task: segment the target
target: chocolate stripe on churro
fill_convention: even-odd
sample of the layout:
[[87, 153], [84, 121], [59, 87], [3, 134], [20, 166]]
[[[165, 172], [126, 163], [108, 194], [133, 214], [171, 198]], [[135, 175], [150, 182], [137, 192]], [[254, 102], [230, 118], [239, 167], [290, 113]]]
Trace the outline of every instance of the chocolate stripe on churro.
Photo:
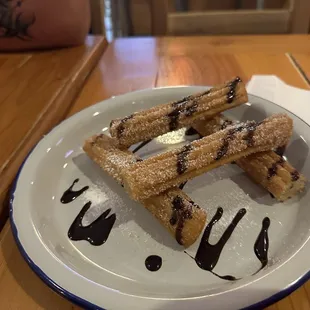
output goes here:
[[181, 174], [185, 172], [187, 168], [187, 156], [188, 154], [191, 150], [191, 146], [189, 145], [185, 145], [181, 150], [181, 152], [177, 154], [177, 170], [178, 174]]
[[184, 226], [185, 220], [192, 219], [192, 212], [193, 204], [188, 205], [187, 206], [185, 201], [184, 201], [181, 196], [176, 195], [172, 201], [172, 214], [169, 223], [173, 226], [177, 224], [176, 231], [176, 236], [175, 234], [176, 239], [179, 244], [182, 244], [182, 234]]
[[[262, 186], [271, 193], [274, 197], [280, 201], [284, 201], [287, 199], [296, 195], [300, 192], [304, 190], [306, 182], [305, 177], [289, 164], [282, 156], [286, 146], [281, 146], [276, 149], [276, 152], [270, 151], [260, 153], [256, 153], [246, 157], [236, 160], [236, 164], [246, 172], [254, 181]], [[217, 117], [209, 121], [202, 120], [195, 123], [193, 127], [200, 135], [207, 136], [225, 128], [228, 126], [233, 124], [233, 121], [223, 116], [217, 116]]]
[[[174, 237], [178, 243], [186, 247], [194, 243], [200, 234], [206, 222], [206, 212], [193, 202], [184, 192], [177, 188], [173, 188], [158, 196], [147, 199], [142, 202], [145, 208], [149, 210], [159, 221]], [[87, 140], [84, 145], [84, 150], [93, 161], [97, 163], [100, 167], [121, 184], [122, 184], [122, 171], [133, 164], [142, 160], [129, 151], [123, 151], [117, 148], [117, 142], [113, 139], [104, 135], [98, 135]]]
[[269, 180], [275, 175], [277, 174], [278, 167], [283, 165], [284, 164], [284, 160], [285, 159], [281, 158], [280, 159], [273, 163], [271, 167], [268, 169], [268, 173], [267, 178]]
[[238, 77], [236, 77], [236, 78], [229, 83], [228, 82], [229, 92], [227, 94], [227, 101], [229, 104], [232, 103], [235, 98], [236, 94], [236, 87], [239, 82], [241, 82], [241, 79]]
[[293, 181], [297, 181], [300, 177], [300, 175], [298, 171], [296, 170], [295, 170], [291, 172], [291, 180]]
[[141, 141], [145, 141], [179, 128], [191, 125], [195, 121], [202, 118], [211, 118], [221, 112], [244, 103], [248, 100], [247, 94], [244, 83], [238, 77], [228, 83], [211, 89], [205, 92], [194, 95], [188, 96], [178, 101], [168, 103], [156, 106], [150, 109], [141, 111], [121, 119], [113, 120], [110, 125], [110, 133], [113, 138], [117, 139], [120, 148], [124, 148]]
[[122, 119], [118, 127], [117, 128], [117, 136], [120, 137], [123, 133], [125, 129], [125, 124], [129, 119], [133, 118], [133, 115], [130, 115]]
[[240, 123], [188, 144], [187, 149], [189, 150], [184, 158], [182, 156], [182, 166], [186, 167], [185, 171], [182, 170], [182, 175], [178, 168], [181, 164], [179, 154], [183, 152], [184, 148], [172, 150], [146, 159], [140, 163], [136, 163], [123, 170], [123, 180], [125, 188], [133, 199], [140, 201], [164, 191], [171, 187], [176, 186], [203, 173], [227, 163], [231, 162], [254, 153], [269, 150], [287, 143], [292, 133], [292, 121], [285, 113], [272, 116], [257, 124], [252, 122]]

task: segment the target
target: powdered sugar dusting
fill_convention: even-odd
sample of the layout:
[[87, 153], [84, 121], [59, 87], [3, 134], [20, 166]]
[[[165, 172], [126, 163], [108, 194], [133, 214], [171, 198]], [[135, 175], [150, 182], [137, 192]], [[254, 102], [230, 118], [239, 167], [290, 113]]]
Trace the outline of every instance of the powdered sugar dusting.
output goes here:
[[[247, 102], [248, 98], [244, 83], [240, 81], [235, 90], [234, 101], [228, 104], [227, 99], [227, 94], [229, 87], [227, 83], [213, 88], [209, 91], [188, 96], [177, 101], [159, 105], [146, 110], [139, 111], [121, 119], [116, 119], [111, 122], [110, 131], [112, 137], [117, 138], [120, 146], [127, 147], [140, 141], [145, 141], [171, 131], [170, 120], [170, 115], [176, 111], [178, 115], [176, 125], [173, 130], [190, 125], [196, 120], [206, 117], [211, 117], [220, 112]], [[193, 106], [195, 107], [192, 112], [188, 113]], [[121, 127], [121, 136], [119, 133]]]

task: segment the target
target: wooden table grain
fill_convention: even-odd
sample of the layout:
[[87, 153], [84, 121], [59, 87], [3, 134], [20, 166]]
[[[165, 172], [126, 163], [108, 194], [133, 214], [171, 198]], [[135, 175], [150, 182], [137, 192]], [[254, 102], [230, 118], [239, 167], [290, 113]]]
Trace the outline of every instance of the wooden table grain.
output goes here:
[[310, 53], [289, 53], [288, 55], [294, 67], [300, 72], [301, 78], [305, 80], [305, 81], [309, 86], [310, 88]]
[[[82, 109], [104, 99], [130, 91], [158, 86], [181, 85], [210, 85], [223, 82], [235, 75], [239, 75], [247, 82], [253, 74], [273, 74], [278, 76], [284, 81], [299, 88], [310, 89], [306, 78], [301, 74], [300, 67], [309, 78], [310, 69], [309, 56], [310, 50], [310, 36], [235, 36], [231, 37], [203, 37], [119, 39], [110, 45], [98, 64], [91, 74], [79, 95], [66, 114], [67, 118]], [[46, 287], [29, 268], [23, 260], [14, 242], [8, 222], [0, 235], [0, 294], [1, 308], [7, 309], [79, 309], [60, 297]], [[272, 310], [289, 310], [310, 309], [310, 284], [307, 283], [288, 297], [266, 308]], [[294, 63], [291, 56], [298, 61], [299, 67]]]
[[64, 118], [75, 97], [84, 83], [86, 78], [99, 60], [107, 45], [107, 41], [102, 37], [88, 37], [84, 45], [78, 47], [38, 52], [16, 53], [6, 53], [0, 54], [0, 115], [1, 119], [0, 127], [0, 230], [7, 215], [7, 209], [4, 205], [7, 192], [18, 169], [26, 155], [44, 134]]

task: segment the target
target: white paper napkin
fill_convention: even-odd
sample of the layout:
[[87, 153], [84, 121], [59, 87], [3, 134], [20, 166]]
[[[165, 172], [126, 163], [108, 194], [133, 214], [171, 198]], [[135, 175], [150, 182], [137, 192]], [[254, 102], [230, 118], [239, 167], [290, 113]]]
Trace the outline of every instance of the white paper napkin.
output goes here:
[[276, 76], [272, 75], [254, 75], [251, 79], [247, 85], [248, 93], [261, 97], [279, 105], [290, 111], [302, 119], [307, 123], [310, 124], [310, 91], [294, 87], [289, 85], [285, 83], [280, 79]]

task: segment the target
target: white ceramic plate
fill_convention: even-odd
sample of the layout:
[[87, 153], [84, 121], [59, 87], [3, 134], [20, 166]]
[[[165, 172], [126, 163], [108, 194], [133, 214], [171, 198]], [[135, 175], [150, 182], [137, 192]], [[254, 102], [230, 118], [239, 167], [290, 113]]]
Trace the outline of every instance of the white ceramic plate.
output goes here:
[[[209, 221], [220, 205], [224, 210], [223, 218], [213, 227], [210, 239], [212, 244], [217, 241], [240, 208], [246, 208], [247, 213], [238, 225], [224, 248], [214, 271], [220, 274], [231, 274], [242, 279], [233, 282], [220, 279], [199, 267], [143, 207], [129, 199], [123, 189], [97, 167], [83, 152], [81, 148], [85, 139], [93, 134], [106, 131], [111, 119], [204, 90], [204, 87], [174, 87], [140, 91], [112, 98], [86, 109], [63, 122], [42, 139], [30, 154], [20, 170], [11, 197], [11, 220], [13, 232], [21, 252], [33, 270], [52, 288], [67, 298], [85, 308], [128, 309], [239, 309], [244, 307], [261, 308], [283, 297], [309, 279], [310, 232], [309, 191], [285, 203], [278, 203], [264, 190], [251, 182], [245, 174], [235, 165], [228, 165], [212, 171], [189, 182], [183, 190], [207, 212]], [[260, 120], [274, 113], [287, 112], [294, 119], [294, 135], [285, 155], [296, 168], [310, 178], [309, 144], [310, 132], [308, 125], [298, 118], [276, 105], [251, 95], [249, 103], [226, 113], [239, 120], [251, 119]], [[88, 224], [110, 207], [117, 219], [105, 244], [96, 247], [85, 241], [71, 241], [68, 237], [68, 229], [87, 201], [92, 201], [92, 206], [83, 219], [83, 224]], [[262, 221], [267, 215], [271, 221], [269, 232], [269, 261], [267, 267], [253, 275], [261, 266], [254, 253], [253, 246], [261, 229]], [[160, 137], [138, 152], [142, 157], [184, 143], [184, 130]], [[59, 201], [63, 193], [77, 177], [79, 181], [74, 188], [79, 189], [84, 186], [90, 187], [71, 203], [63, 204]], [[156, 272], [149, 272], [144, 265], [146, 257], [153, 254], [163, 257], [162, 267]], [[186, 251], [195, 257], [200, 240]]]

